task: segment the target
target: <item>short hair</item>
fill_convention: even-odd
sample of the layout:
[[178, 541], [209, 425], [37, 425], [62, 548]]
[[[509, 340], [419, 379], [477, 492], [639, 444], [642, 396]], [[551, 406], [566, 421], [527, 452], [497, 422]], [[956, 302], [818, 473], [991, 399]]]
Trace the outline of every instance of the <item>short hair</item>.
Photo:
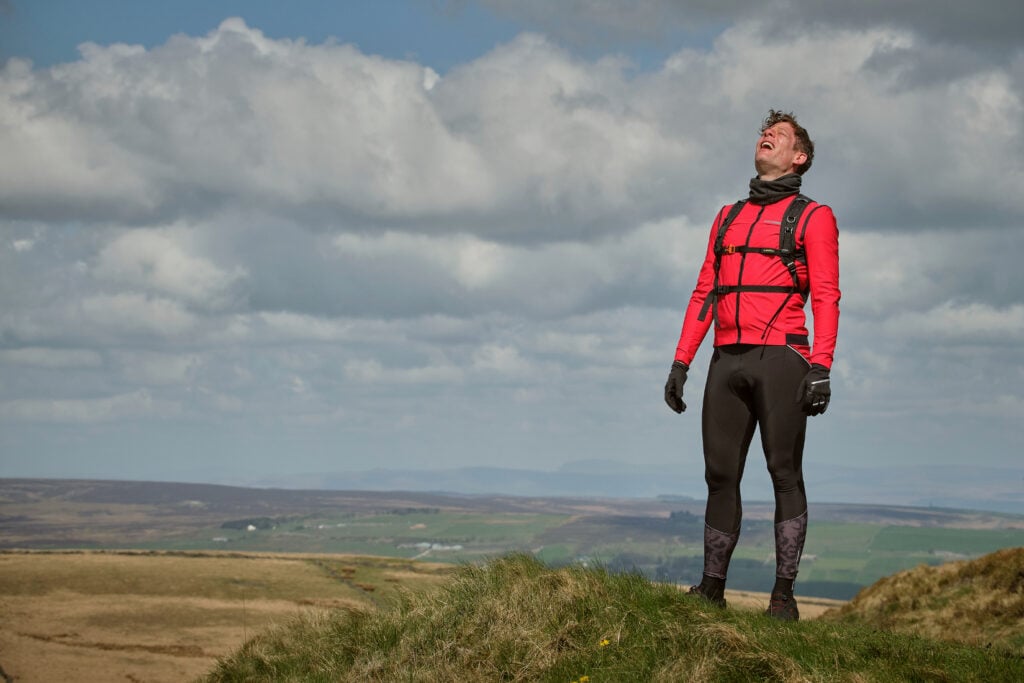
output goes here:
[[806, 162], [795, 169], [798, 174], [803, 175], [812, 165], [814, 154], [814, 144], [805, 128], [799, 125], [794, 114], [779, 110], [771, 109], [762, 123], [760, 131], [762, 133], [769, 128], [779, 123], [785, 122], [790, 124], [793, 128], [795, 133], [795, 148], [799, 151], [804, 152], [807, 156]]

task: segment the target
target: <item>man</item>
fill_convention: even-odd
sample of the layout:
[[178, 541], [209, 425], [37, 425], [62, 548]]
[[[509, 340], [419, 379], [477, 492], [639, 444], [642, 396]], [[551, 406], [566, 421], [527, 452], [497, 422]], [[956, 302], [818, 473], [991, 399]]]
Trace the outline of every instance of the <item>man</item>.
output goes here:
[[[801, 469], [807, 416], [824, 413], [830, 400], [829, 377], [837, 335], [840, 292], [838, 284], [838, 231], [832, 210], [799, 194], [803, 174], [812, 166], [814, 143], [792, 114], [771, 110], [763, 123], [753, 156], [757, 177], [751, 179], [749, 199], [721, 209], [712, 228], [705, 259], [687, 309], [672, 368], [665, 389], [665, 401], [676, 413], [684, 412], [683, 389], [691, 361], [714, 320], [714, 350], [704, 391], [702, 429], [708, 498], [705, 518], [703, 578], [690, 592], [724, 608], [724, 591], [729, 562], [741, 528], [740, 482], [753, 432], [758, 427], [775, 494], [776, 579], [767, 614], [781, 620], [797, 620], [800, 614], [792, 592], [807, 530], [807, 502]], [[813, 314], [813, 346], [806, 327], [804, 307], [809, 297]]]

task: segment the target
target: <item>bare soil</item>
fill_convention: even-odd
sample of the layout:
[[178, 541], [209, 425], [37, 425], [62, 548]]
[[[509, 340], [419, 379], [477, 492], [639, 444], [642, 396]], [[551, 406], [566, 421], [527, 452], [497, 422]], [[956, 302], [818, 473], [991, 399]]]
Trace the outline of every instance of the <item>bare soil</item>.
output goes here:
[[[806, 597], [796, 594], [796, 598], [801, 618], [808, 620], [816, 619], [830, 610], [842, 607], [846, 601], [814, 597]], [[730, 590], [726, 589], [726, 596], [727, 602], [730, 607], [738, 609], [763, 611], [767, 609], [770, 597], [769, 593], [764, 593]]]

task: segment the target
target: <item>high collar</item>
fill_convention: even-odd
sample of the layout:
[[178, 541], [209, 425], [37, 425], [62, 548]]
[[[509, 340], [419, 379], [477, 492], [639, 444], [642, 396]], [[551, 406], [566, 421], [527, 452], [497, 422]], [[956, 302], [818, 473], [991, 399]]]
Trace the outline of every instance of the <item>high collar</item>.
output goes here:
[[751, 178], [749, 186], [749, 202], [761, 205], [773, 203], [787, 197], [798, 193], [802, 183], [802, 178], [799, 174], [791, 173], [772, 180], [762, 180], [758, 177]]

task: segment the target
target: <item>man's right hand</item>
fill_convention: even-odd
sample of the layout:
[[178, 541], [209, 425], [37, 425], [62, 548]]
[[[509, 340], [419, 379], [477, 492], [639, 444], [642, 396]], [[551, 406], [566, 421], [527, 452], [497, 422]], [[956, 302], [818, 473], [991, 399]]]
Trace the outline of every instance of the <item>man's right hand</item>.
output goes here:
[[676, 360], [673, 364], [667, 381], [665, 387], [664, 397], [667, 404], [673, 411], [680, 414], [686, 410], [686, 405], [682, 398], [683, 396], [683, 388], [687, 378], [688, 366], [686, 363]]

